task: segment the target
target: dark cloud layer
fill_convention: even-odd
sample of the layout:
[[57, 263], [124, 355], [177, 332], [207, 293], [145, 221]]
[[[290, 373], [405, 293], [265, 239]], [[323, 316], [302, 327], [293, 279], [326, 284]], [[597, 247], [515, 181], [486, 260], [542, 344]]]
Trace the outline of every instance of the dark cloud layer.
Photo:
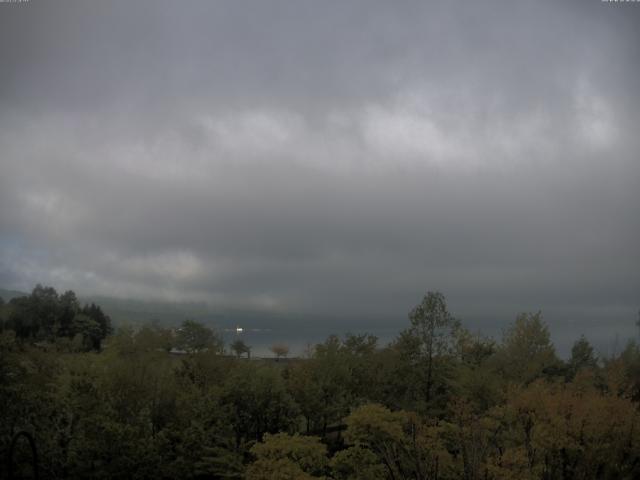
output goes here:
[[220, 305], [291, 314], [396, 321], [428, 289], [444, 290], [455, 310], [480, 329], [523, 310], [542, 309], [554, 327], [604, 334], [631, 329], [640, 300], [639, 138], [640, 5], [598, 2], [314, 2], [32, 2], [0, 6], [0, 286], [29, 289], [37, 281], [84, 292], [126, 296], [205, 300]]

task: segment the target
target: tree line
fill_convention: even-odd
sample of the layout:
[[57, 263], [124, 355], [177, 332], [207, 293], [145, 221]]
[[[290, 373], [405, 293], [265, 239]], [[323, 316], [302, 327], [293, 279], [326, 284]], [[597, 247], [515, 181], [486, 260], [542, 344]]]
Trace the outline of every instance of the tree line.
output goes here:
[[54, 288], [37, 285], [30, 295], [12, 298], [7, 305], [0, 297], [0, 331], [11, 330], [19, 340], [34, 342], [52, 343], [61, 349], [74, 349], [79, 351], [100, 350], [102, 341], [112, 332], [111, 320], [102, 310], [99, 306], [93, 303], [82, 306], [73, 290], [59, 295]]
[[[73, 296], [37, 287], [28, 299], [0, 305], [0, 448], [5, 454], [17, 432], [28, 431], [37, 444], [40, 472], [48, 478], [147, 478], [280, 480], [297, 479], [372, 480], [379, 479], [631, 479], [640, 477], [640, 347], [632, 340], [621, 353], [600, 359], [584, 336], [575, 342], [569, 360], [558, 358], [541, 313], [520, 313], [498, 341], [469, 331], [450, 314], [443, 294], [431, 291], [410, 311], [407, 326], [390, 345], [381, 346], [372, 334], [332, 336], [314, 347], [306, 357], [280, 363], [224, 355], [221, 337], [212, 329], [191, 320], [174, 331], [157, 325], [111, 330], [85, 329], [86, 320], [72, 320], [83, 315], [102, 326], [90, 307], [65, 310]], [[12, 468], [29, 475], [29, 452], [22, 443], [11, 456]], [[1, 478], [8, 477], [9, 465], [2, 464]], [[183, 355], [168, 353], [179, 347]]]

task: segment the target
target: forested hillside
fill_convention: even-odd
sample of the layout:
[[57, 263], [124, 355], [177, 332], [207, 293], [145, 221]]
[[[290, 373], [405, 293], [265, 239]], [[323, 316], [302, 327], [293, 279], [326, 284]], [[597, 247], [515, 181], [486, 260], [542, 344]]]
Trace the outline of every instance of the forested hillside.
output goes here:
[[[376, 479], [631, 479], [640, 477], [640, 348], [634, 341], [612, 358], [598, 358], [586, 338], [577, 338], [568, 361], [558, 359], [541, 313], [520, 313], [498, 341], [470, 332], [449, 312], [443, 295], [430, 291], [411, 311], [405, 328], [390, 345], [380, 345], [372, 335], [331, 336], [302, 358], [279, 359], [287, 353], [281, 345], [278, 359], [249, 359], [241, 353], [229, 356], [218, 332], [189, 320], [175, 331], [155, 325], [111, 331], [110, 318], [98, 305], [80, 305], [73, 292], [58, 294], [53, 288], [38, 286], [30, 295], [0, 303], [0, 443], [3, 459], [0, 477], [33, 475], [36, 466], [40, 478], [297, 479], [371, 480]], [[35, 463], [27, 438], [32, 438], [38, 455]]]

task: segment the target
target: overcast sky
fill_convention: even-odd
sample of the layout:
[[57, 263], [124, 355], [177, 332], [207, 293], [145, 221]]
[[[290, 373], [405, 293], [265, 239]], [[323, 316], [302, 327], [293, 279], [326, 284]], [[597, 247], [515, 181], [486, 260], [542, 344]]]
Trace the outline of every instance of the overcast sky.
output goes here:
[[366, 319], [403, 318], [427, 290], [442, 290], [455, 313], [469, 320], [514, 317], [517, 312], [542, 309], [551, 324], [575, 324], [575, 331], [625, 324], [632, 330], [640, 303], [640, 3], [614, 4], [594, 0], [433, 2], [313, 1], [144, 1], [74, 2], [31, 0], [27, 3], [0, 3], [0, 287], [30, 290], [37, 281], [84, 294], [208, 301], [214, 305], [300, 315], [322, 315]]

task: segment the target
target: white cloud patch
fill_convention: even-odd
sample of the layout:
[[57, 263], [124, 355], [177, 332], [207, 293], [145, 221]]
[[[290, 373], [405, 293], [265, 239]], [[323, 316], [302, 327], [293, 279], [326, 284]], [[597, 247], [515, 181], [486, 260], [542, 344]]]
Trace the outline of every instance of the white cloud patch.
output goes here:
[[489, 102], [463, 103], [464, 96], [450, 91], [445, 98], [433, 99], [427, 94], [404, 92], [396, 96], [397, 100], [387, 105], [369, 105], [359, 116], [362, 136], [369, 154], [379, 159], [380, 164], [413, 166], [436, 165], [444, 171], [456, 172], [480, 168], [501, 168], [507, 164], [535, 163], [540, 159], [556, 154], [564, 140], [556, 134], [559, 129], [550, 113], [540, 108], [516, 113], [494, 111]]
[[87, 208], [73, 197], [73, 192], [62, 192], [48, 188], [41, 191], [33, 189], [20, 193], [18, 200], [22, 221], [34, 227], [40, 226], [45, 227], [52, 233], [56, 235], [63, 235], [72, 230], [83, 221], [87, 220]]
[[422, 157], [427, 161], [441, 162], [448, 159], [468, 157], [469, 152], [466, 146], [467, 142], [460, 138], [459, 132], [454, 133], [441, 127], [435, 119], [427, 115], [401, 108], [386, 109], [379, 106], [374, 106], [366, 109], [363, 115], [362, 126], [362, 133], [367, 145], [374, 154], [392, 157]]
[[598, 94], [587, 81], [583, 80], [578, 83], [575, 95], [575, 112], [577, 136], [577, 141], [582, 144], [586, 144], [593, 149], [605, 149], [610, 147], [615, 143], [617, 135], [617, 128], [615, 116], [613, 110], [606, 100], [604, 96]]
[[206, 115], [201, 118], [200, 122], [209, 136], [210, 145], [222, 154], [238, 156], [249, 156], [253, 158], [263, 155], [269, 155], [286, 153], [292, 145], [304, 132], [304, 126], [300, 117], [291, 113], [262, 110], [249, 111], [223, 115]]
[[103, 163], [100, 167], [110, 170], [115, 169], [120, 170], [123, 175], [130, 175], [150, 180], [163, 182], [179, 180], [185, 180], [190, 181], [197, 180], [202, 173], [202, 164], [197, 155], [183, 139], [173, 131], [166, 131], [149, 139], [133, 139], [114, 145], [106, 145], [97, 152], [83, 152], [83, 158], [91, 157]]
[[194, 253], [184, 250], [173, 251], [119, 259], [116, 260], [118, 264], [117, 267], [123, 273], [129, 276], [140, 278], [150, 277], [163, 281], [186, 281], [196, 279], [203, 274], [205, 270], [203, 264]]

